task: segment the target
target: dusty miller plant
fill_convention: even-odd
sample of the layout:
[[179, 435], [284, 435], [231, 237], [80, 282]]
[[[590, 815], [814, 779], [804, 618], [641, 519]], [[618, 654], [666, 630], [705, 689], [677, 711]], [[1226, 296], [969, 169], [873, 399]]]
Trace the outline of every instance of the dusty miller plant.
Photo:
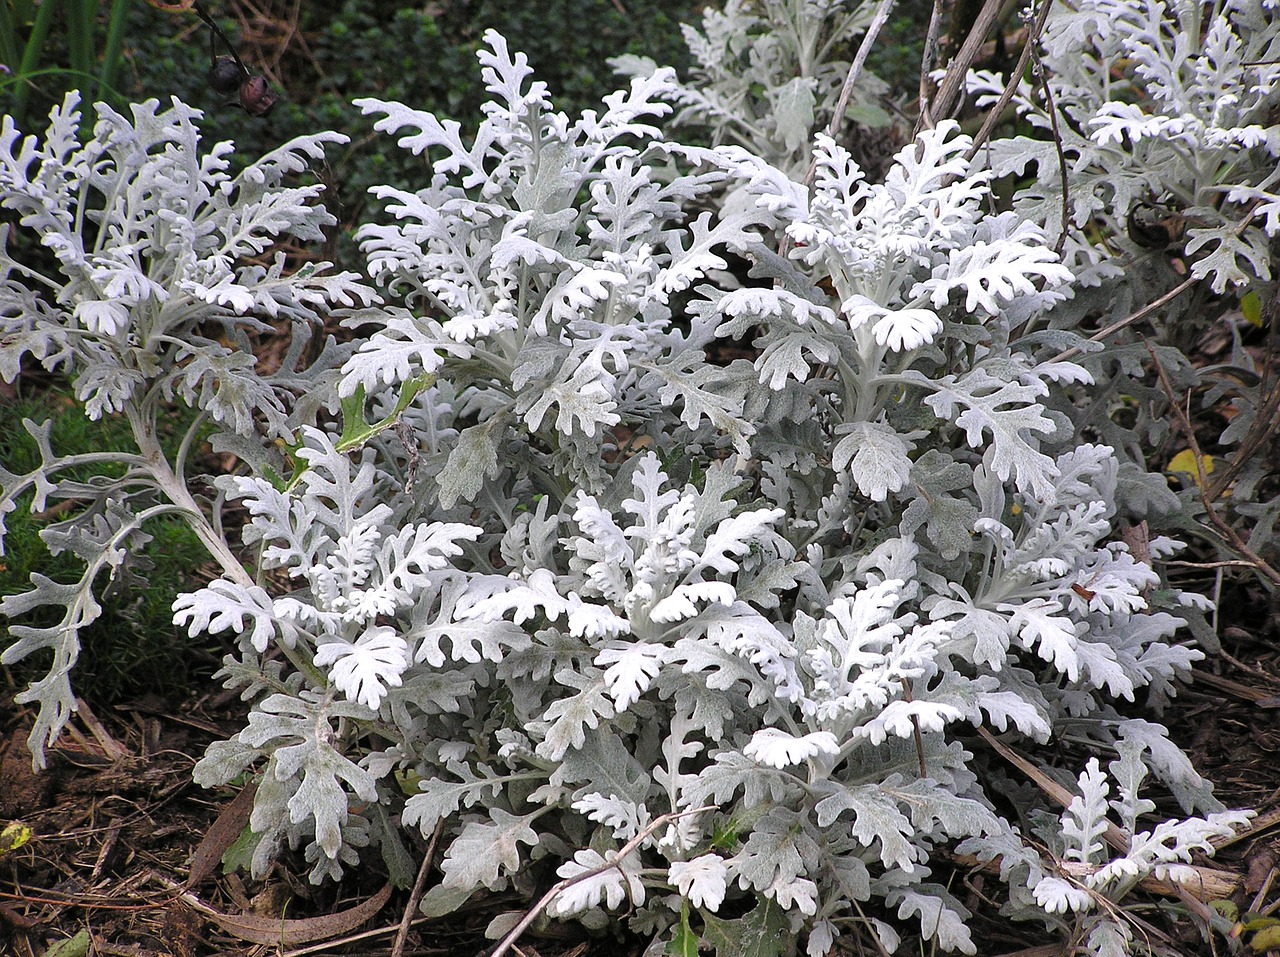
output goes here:
[[[1045, 134], [1044, 138], [1020, 137], [997, 141], [990, 151], [997, 172], [1034, 168], [1037, 184], [1020, 189], [1015, 205], [1026, 217], [1042, 222], [1056, 239], [1064, 190], [1055, 153], [1061, 147], [1067, 162], [1066, 200], [1069, 225], [1098, 227], [1105, 241], [1090, 244], [1088, 236], [1070, 229], [1065, 242], [1081, 263], [1108, 259], [1113, 270], [1123, 258], [1142, 252], [1133, 237], [1157, 213], [1178, 214], [1192, 276], [1207, 280], [1214, 293], [1272, 277], [1268, 238], [1280, 233], [1280, 169], [1280, 126], [1275, 121], [1280, 75], [1280, 29], [1276, 26], [1273, 5], [1259, 0], [1232, 0], [1223, 4], [1093, 1], [1054, 8], [1046, 24], [1039, 57], [1051, 101], [1033, 81], [1022, 80], [1014, 100], [1022, 117]], [[970, 82], [980, 105], [1003, 84], [997, 75], [977, 73]], [[1059, 113], [1055, 142], [1048, 106], [1050, 101]]]
[[[197, 111], [177, 101], [163, 111], [155, 99], [134, 106], [127, 117], [100, 103], [92, 136], [81, 143], [78, 95], [72, 94], [52, 112], [44, 139], [21, 135], [7, 115], [0, 130], [0, 207], [12, 211], [26, 249], [12, 254], [6, 241], [12, 225], [0, 226], [0, 377], [12, 383], [26, 361], [68, 377], [87, 417], [124, 416], [137, 443], [136, 453], [60, 454], [50, 443], [51, 422], [23, 424], [37, 445], [41, 464], [28, 474], [14, 474], [0, 464], [0, 550], [3, 546], [5, 516], [28, 493], [31, 512], [42, 512], [51, 499], [83, 505], [40, 533], [52, 553], [67, 552], [85, 561], [85, 571], [77, 582], [57, 582], [36, 574], [32, 589], [0, 601], [0, 612], [12, 617], [38, 612], [48, 624], [13, 623], [2, 660], [7, 665], [46, 649], [53, 654], [48, 672], [17, 697], [39, 706], [29, 742], [37, 765], [76, 707], [69, 676], [79, 653], [79, 634], [101, 614], [94, 586], [132, 581], [132, 563], [149, 519], [168, 513], [185, 517], [227, 575], [249, 578], [192, 490], [188, 469], [193, 440], [208, 421], [237, 452], [255, 445], [253, 458], [265, 461], [265, 447], [314, 415], [316, 404], [298, 398], [321, 393], [323, 365], [298, 370], [312, 327], [336, 308], [369, 304], [374, 292], [349, 272], [326, 273], [327, 262], [284, 274], [284, 254], [267, 255], [277, 239], [317, 240], [333, 218], [316, 200], [321, 188], [283, 184], [344, 135], [329, 133], [292, 140], [233, 176], [228, 170], [229, 142], [200, 150]], [[269, 319], [286, 320], [296, 334], [281, 371], [269, 376], [257, 373], [249, 335], [272, 328]], [[159, 442], [165, 409], [176, 401], [199, 411], [172, 461]]]
[[[255, 874], [288, 847], [300, 851], [319, 883], [376, 851], [396, 881], [410, 882], [414, 868], [402, 827], [443, 833], [442, 879], [423, 899], [426, 913], [447, 914], [483, 891], [534, 892], [548, 872], [580, 880], [551, 902], [550, 915], [599, 927], [620, 916], [661, 949], [690, 953], [701, 936], [725, 956], [752, 942], [821, 956], [837, 939], [869, 934], [891, 952], [908, 936], [975, 954], [966, 911], [939, 873], [950, 850], [993, 864], [1012, 914], [1071, 929], [1061, 915], [1087, 909], [1056, 882], [1110, 879], [1177, 861], [1235, 823], [1160, 725], [1118, 711], [1118, 702], [1163, 703], [1200, 653], [1177, 640], [1181, 611], [1202, 601], [1169, 588], [1115, 536], [1120, 484], [1153, 490], [1161, 483], [1098, 443], [1076, 444], [1068, 416], [1048, 406], [1091, 382], [1088, 371], [1021, 329], [1063, 300], [1072, 277], [1037, 224], [986, 210], [991, 173], [965, 157], [970, 141], [946, 122], [900, 152], [884, 183], [871, 183], [838, 143], [819, 137], [813, 194], [742, 147], [692, 148], [664, 139], [656, 125], [677, 88], [669, 71], [654, 71], [575, 120], [556, 112], [525, 61], [491, 31], [479, 58], [491, 98], [475, 138], [464, 142], [458, 124], [393, 102], [358, 101], [402, 146], [429, 159], [430, 179], [418, 192], [381, 188], [387, 218], [358, 234], [386, 305], [353, 310], [348, 321], [366, 337], [315, 390], [339, 416], [283, 419], [293, 452], [280, 462], [241, 442], [250, 471], [216, 480], [220, 493], [243, 504], [255, 576], [235, 569], [174, 603], [180, 625], [235, 638], [221, 678], [251, 703], [247, 727], [207, 750], [195, 777], [210, 786], [250, 773], [257, 785], [246, 848]], [[1150, 802], [1125, 804], [1133, 864], [1114, 865], [1089, 842], [1040, 853], [1024, 821], [1035, 809], [1004, 797], [1003, 778], [977, 755], [975, 727], [1042, 744], [1065, 736], [1121, 756], [1123, 789], [1154, 779], [1193, 817], [1163, 832], [1144, 858], [1136, 829]], [[712, 364], [707, 349], [729, 337], [750, 341], [753, 358]], [[1090, 776], [1079, 816], [1082, 832], [1097, 826], [1099, 788]], [[708, 210], [709, 198], [731, 190], [746, 201]]]
[[[474, 141], [461, 141], [457, 125], [395, 103], [360, 101], [403, 146], [432, 158], [432, 182], [417, 193], [382, 189], [391, 221], [361, 231], [372, 274], [404, 305], [352, 317], [382, 325], [346, 363], [340, 392], [387, 408], [407, 383], [435, 378], [403, 416], [404, 434], [370, 442], [357, 469], [320, 430], [308, 433], [301, 481], [289, 492], [252, 477], [223, 483], [247, 504], [265, 564], [285, 568], [298, 587], [275, 596], [221, 583], [179, 599], [179, 620], [195, 628], [241, 632], [243, 654], [225, 672], [256, 704], [247, 730], [210, 750], [196, 774], [207, 785], [259, 769], [254, 827], [259, 868], [285, 843], [304, 847], [316, 879], [336, 873], [371, 841], [395, 864], [395, 817], [429, 835], [444, 821], [443, 880], [425, 898], [427, 913], [448, 913], [480, 890], [533, 889], [538, 860], [569, 878], [617, 861], [552, 902], [552, 913], [599, 925], [622, 907], [658, 947], [702, 933], [729, 953], [747, 937], [802, 938], [813, 955], [861, 926], [894, 948], [906, 922], [947, 948], [973, 952], [964, 907], [931, 875], [939, 844], [1000, 861], [1015, 908], [1054, 919], [1034, 895], [1046, 866], [998, 811], [972, 767], [963, 728], [986, 724], [1043, 742], [1063, 733], [1140, 754], [1189, 810], [1220, 812], [1207, 787], [1157, 725], [1121, 716], [1110, 703], [1145, 691], [1161, 701], [1199, 653], [1169, 641], [1182, 620], [1144, 597], [1160, 580], [1112, 537], [1120, 465], [1106, 446], [1054, 447], [1069, 423], [1046, 413], [1041, 399], [1088, 374], [1011, 332], [1059, 300], [1070, 277], [1034, 224], [982, 213], [989, 175], [963, 159], [969, 141], [946, 124], [903, 151], [884, 185], [869, 185], [841, 147], [820, 139], [814, 197], [742, 149], [694, 149], [663, 141], [649, 120], [666, 112], [671, 76], [656, 72], [576, 121], [555, 112], [522, 59], [493, 34], [480, 58], [493, 99]], [[707, 345], [751, 332], [759, 357], [712, 366]], [[755, 200], [719, 215], [687, 209], [728, 182]], [[280, 643], [311, 662], [302, 675], [262, 665], [262, 651]], [[788, 260], [771, 251], [783, 233], [797, 246]]]
[[[828, 0], [731, 0], [721, 8], [708, 7], [704, 10], [701, 30], [682, 23], [684, 39], [696, 63], [687, 81], [677, 83], [665, 97], [678, 107], [671, 125], [705, 130], [715, 144], [737, 144], [799, 180], [809, 163], [812, 133], [828, 126], [849, 67], [848, 57], [856, 37], [865, 32], [874, 11], [873, 4]], [[888, 91], [884, 82], [864, 71], [846, 111], [848, 117], [868, 127], [886, 126], [891, 120], [878, 101]], [[658, 68], [650, 58], [627, 55], [610, 60], [618, 74], [649, 76]]]
[[[1038, 48], [1039, 79], [1020, 82], [1014, 101], [1019, 114], [1037, 133], [995, 141], [987, 151], [996, 173], [1032, 176], [1015, 193], [1013, 208], [1058, 239], [1081, 280], [1075, 301], [1046, 322], [1059, 329], [1078, 329], [1086, 316], [1104, 328], [1179, 289], [1182, 294], [1106, 338], [1107, 347], [1080, 359], [1099, 381], [1073, 414], [1082, 435], [1100, 436], [1132, 457], [1188, 440], [1169, 406], [1195, 387], [1205, 407], [1228, 405], [1229, 424], [1208, 451], [1222, 457], [1213, 476], [1194, 476], [1210, 503], [1230, 519], [1255, 557], [1269, 558], [1272, 568], [1262, 576], [1276, 586], [1274, 531], [1280, 512], [1274, 469], [1280, 370], [1244, 345], [1252, 323], [1270, 335], [1262, 352], [1275, 355], [1277, 340], [1275, 249], [1280, 230], [1280, 24], [1273, 5], [1259, 0], [1232, 0], [1222, 4], [1092, 1], [1052, 10]], [[1186, 357], [1213, 321], [1229, 332], [1231, 344], [1224, 360], [1196, 373]], [[970, 82], [980, 105], [989, 104], [1004, 81], [996, 75], [979, 73]], [[1205, 504], [1191, 487], [1178, 520], [1205, 519]], [[1239, 557], [1239, 544], [1216, 527], [1212, 533], [1229, 557]], [[1138, 414], [1116, 422], [1115, 412], [1121, 403]], [[1153, 355], [1169, 381], [1158, 382]], [[1170, 510], [1152, 501], [1153, 513]]]

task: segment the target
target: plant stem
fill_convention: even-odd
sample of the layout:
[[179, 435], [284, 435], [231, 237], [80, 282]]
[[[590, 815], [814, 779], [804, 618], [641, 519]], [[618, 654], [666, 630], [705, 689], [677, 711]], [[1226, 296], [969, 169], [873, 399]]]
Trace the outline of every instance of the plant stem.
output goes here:
[[627, 843], [609, 860], [597, 867], [560, 881], [545, 893], [487, 957], [500, 957], [514, 947], [515, 943], [528, 927], [554, 898], [569, 887], [598, 875], [612, 868], [620, 868], [620, 862], [658, 829], [679, 818], [718, 808], [713, 804], [680, 812], [675, 812], [659, 816]]
[[[982, 146], [990, 136], [996, 124], [1001, 121], [1005, 110], [1012, 98], [1025, 72], [1050, 10], [1054, 4], [1049, 0], [1041, 0], [1041, 8], [1034, 22], [1028, 29], [1025, 43], [1018, 62], [996, 104], [989, 109], [985, 120], [966, 154], [966, 160], [972, 160]], [[1060, 140], [1055, 122], [1054, 127], [1056, 144], [1061, 155]], [[1048, 89], [1048, 79], [1044, 79], [1046, 93]], [[951, 73], [949, 69], [947, 81], [951, 80]], [[1053, 109], [1051, 100], [1048, 104], [1048, 109]], [[1063, 187], [1065, 193], [1066, 185], [1064, 176]], [[970, 35], [970, 40], [975, 36], [976, 32]], [[966, 40], [965, 49], [970, 45]], [[966, 74], [960, 73], [961, 79]]]
[[158, 489], [176, 506], [182, 510], [189, 526], [229, 578], [246, 587], [256, 584], [222, 537], [215, 531], [186, 485], [176, 474], [158, 442], [153, 423], [146, 420], [138, 409], [130, 407], [127, 412], [137, 446]]

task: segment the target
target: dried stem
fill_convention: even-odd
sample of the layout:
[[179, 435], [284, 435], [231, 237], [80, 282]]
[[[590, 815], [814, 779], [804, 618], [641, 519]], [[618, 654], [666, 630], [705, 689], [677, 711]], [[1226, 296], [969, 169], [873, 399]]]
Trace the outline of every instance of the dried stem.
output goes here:
[[[870, 23], [851, 64], [826, 132], [833, 139], [837, 138], [844, 122], [846, 109], [863, 67], [878, 35], [897, 0], [880, 0], [880, 3]], [[811, 184], [816, 168], [815, 162], [806, 177], [806, 184]]]
[[931, 77], [937, 59], [939, 26], [945, 7], [944, 0], [934, 0], [930, 19], [924, 43], [919, 80], [919, 116], [916, 127], [916, 134], [923, 129], [931, 129], [936, 125], [933, 119], [930, 92], [933, 88]]
[[[1114, 323], [1097, 332], [1086, 341], [1098, 342], [1109, 338], [1117, 332], [1144, 319], [1164, 306], [1195, 285], [1198, 280], [1194, 276], [1190, 276], [1168, 292], [1125, 318]], [[1054, 356], [1049, 362], [1057, 362], [1069, 360], [1082, 353], [1080, 347], [1072, 347]]]
[[1233, 528], [1218, 513], [1211, 498], [1208, 479], [1204, 469], [1203, 456], [1188, 415], [1178, 401], [1172, 385], [1154, 348], [1148, 342], [1147, 347], [1161, 384], [1195, 459], [1199, 494], [1208, 519], [1235, 551], [1251, 562], [1256, 569], [1276, 584], [1280, 585], [1280, 573], [1252, 550]]
[[934, 122], [951, 116], [958, 107], [965, 78], [986, 37], [997, 22], [1004, 0], [986, 0], [961, 48], [948, 65], [946, 74], [931, 105], [930, 114]]
[[[1011, 74], [999, 99], [989, 110], [982, 126], [974, 138], [972, 145], [966, 154], [966, 159], [971, 160], [990, 137], [1012, 98], [1032, 56], [1052, 4], [1051, 0], [1042, 0], [1040, 8], [1033, 23], [1029, 25], [1025, 42], [1017, 64]], [[960, 75], [961, 82], [968, 69], [968, 63]], [[947, 80], [951, 80], [951, 68], [949, 66]], [[1065, 166], [1062, 173], [1065, 190]], [[970, 44], [967, 40], [961, 54]], [[1057, 129], [1055, 124], [1054, 133], [1057, 140]], [[969, 39], [973, 40], [974, 34], [971, 34]]]
[[715, 805], [707, 805], [681, 812], [674, 812], [659, 816], [623, 846], [612, 859], [597, 867], [560, 881], [542, 896], [487, 957], [500, 957], [515, 946], [516, 941], [555, 897], [571, 886], [594, 877], [612, 868], [617, 868], [622, 874], [620, 862], [658, 829], [679, 818], [717, 809]]
[[220, 39], [240, 69], [244, 77], [249, 77], [251, 73], [241, 59], [235, 47], [218, 25], [198, 1], [194, 0], [193, 5], [195, 11], [199, 17], [210, 29], [212, 34]]
[[[917, 715], [911, 713], [910, 718], [913, 731], [913, 737], [918, 759], [918, 767], [921, 778], [927, 778], [928, 774], [921, 731]], [[900, 682], [903, 689], [904, 700], [909, 703], [913, 701], [910, 679], [902, 678]]]
[[[869, 25], [850, 66], [826, 132], [832, 139], [836, 139], [839, 135], [844, 122], [845, 112], [858, 79], [872, 47], [896, 0], [880, 0], [880, 4]], [[815, 156], [811, 161], [805, 175], [803, 182], [806, 189], [811, 189], [815, 180], [818, 162]], [[791, 249], [791, 238], [784, 234], [779, 246], [779, 254], [785, 258]]]
[[[1183, 292], [1193, 287], [1198, 281], [1199, 277], [1190, 275], [1177, 286], [1160, 297], [1129, 316], [1101, 330], [1086, 341], [1102, 341], [1120, 330], [1141, 320], [1170, 302]], [[1256, 200], [1250, 206], [1243, 217], [1233, 228], [1234, 235], [1241, 236], [1252, 222], [1254, 213], [1261, 200]], [[1055, 362], [1068, 360], [1080, 354], [1082, 350], [1077, 347], [1072, 347], [1054, 356], [1050, 361]], [[1280, 404], [1280, 395], [1276, 401]]]
[[[1029, 35], [1025, 50], [1031, 51], [1034, 58], [1033, 72], [1040, 84], [1046, 103], [1046, 110], [1050, 120], [1062, 191], [1060, 233], [1054, 247], [1055, 253], [1060, 256], [1065, 245], [1070, 227], [1070, 200], [1067, 168], [1058, 115], [1047, 75], [1035, 46], [1042, 23], [1038, 21], [1034, 38]], [[1047, 2], [1043, 5], [1048, 8]]]
[[446, 820], [442, 817], [437, 823], [425, 853], [407, 903], [391, 950], [391, 957], [402, 957], [413, 918], [423, 893], [426, 879]]

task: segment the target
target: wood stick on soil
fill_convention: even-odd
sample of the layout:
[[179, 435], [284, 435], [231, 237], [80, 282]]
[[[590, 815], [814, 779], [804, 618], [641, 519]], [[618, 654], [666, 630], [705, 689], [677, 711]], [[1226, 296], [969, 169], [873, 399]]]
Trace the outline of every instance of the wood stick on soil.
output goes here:
[[403, 914], [391, 952], [391, 957], [400, 957], [403, 953], [413, 918], [423, 893], [425, 882], [438, 842], [443, 830], [445, 820], [443, 816], [437, 823], [425, 853]]

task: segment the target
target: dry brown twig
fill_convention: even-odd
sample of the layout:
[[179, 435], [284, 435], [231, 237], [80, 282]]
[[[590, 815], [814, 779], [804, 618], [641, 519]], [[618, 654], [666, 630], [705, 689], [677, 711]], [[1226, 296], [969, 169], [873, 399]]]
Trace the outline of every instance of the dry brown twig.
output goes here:
[[930, 106], [930, 115], [934, 122], [952, 116], [960, 101], [964, 81], [986, 38], [998, 20], [1005, 0], [986, 0], [966, 39], [947, 67], [946, 73]]
[[932, 88], [931, 75], [937, 60], [939, 40], [939, 25], [945, 10], [944, 0], [934, 0], [923, 48], [918, 91], [919, 115], [916, 132], [924, 128], [932, 129], [935, 125], [932, 114], [930, 92]]
[[572, 886], [615, 868], [622, 874], [621, 861], [640, 846], [645, 840], [662, 827], [680, 818], [716, 809], [716, 805], [706, 805], [698, 808], [665, 814], [655, 819], [622, 847], [609, 861], [597, 867], [560, 881], [544, 894], [491, 952], [487, 957], [498, 957], [515, 948], [515, 943], [538, 916], [560, 893]]
[[408, 934], [424, 890], [425, 882], [446, 820], [442, 817], [436, 825], [422, 861], [403, 914], [391, 951], [391, 957], [402, 957]]
[[1280, 573], [1253, 550], [1219, 514], [1210, 495], [1211, 487], [1205, 471], [1203, 455], [1188, 415], [1178, 400], [1170, 380], [1154, 348], [1145, 343], [1163, 390], [1177, 419], [1194, 457], [1197, 471], [1196, 480], [1201, 501], [1209, 521], [1234, 551], [1252, 563], [1255, 568], [1275, 584], [1280, 585]]
[[[855, 55], [847, 74], [826, 132], [829, 137], [836, 140], [843, 125], [848, 104], [855, 86], [875, 41], [888, 18], [896, 0], [881, 0]], [[810, 166], [804, 182], [807, 186], [812, 184], [816, 171], [816, 160]]]
[[[1109, 338], [1117, 332], [1147, 317], [1172, 301], [1199, 282], [1199, 277], [1190, 274], [1180, 284], [1150, 303], [1121, 320], [1108, 326], [1091, 336], [1086, 341], [1099, 342]], [[1233, 233], [1238, 237], [1252, 224], [1255, 211], [1261, 201], [1256, 199], [1246, 211], [1245, 215], [1233, 228]], [[1076, 346], [1055, 355], [1050, 361], [1055, 362], [1068, 360], [1080, 354], [1082, 350]], [[1280, 394], [1276, 402], [1280, 405]]]
[[[1160, 309], [1194, 286], [1198, 280], [1190, 276], [1168, 292], [1130, 315], [1104, 328], [1085, 341], [1098, 342], [1104, 341], [1123, 329], [1144, 319]], [[1081, 354], [1082, 350], [1078, 347], [1073, 347], [1057, 354], [1048, 361], [1057, 362], [1069, 360]]]
[[[971, 160], [991, 135], [1012, 98], [1032, 56], [1052, 4], [1047, 0], [1043, 0], [1041, 8], [1027, 33], [1020, 57], [999, 99], [988, 111], [982, 127], [974, 137], [972, 145], [966, 155], [966, 160]], [[963, 63], [963, 69], [957, 73], [953, 96], [958, 99], [960, 87], [980, 44], [975, 44], [968, 61]], [[944, 88], [952, 78], [952, 71], [957, 66], [956, 62], [949, 66]], [[970, 45], [968, 39], [955, 61], [963, 55]], [[969, 40], [973, 40], [977, 32], [975, 23], [975, 32], [970, 34]], [[998, 14], [1000, 4], [996, 3], [996, 9]], [[953, 103], [948, 113], [954, 109]]]
[[[1031, 51], [1034, 59], [1033, 71], [1040, 84], [1046, 103], [1046, 110], [1050, 120], [1062, 191], [1060, 218], [1060, 232], [1054, 247], [1054, 253], [1060, 257], [1065, 246], [1070, 226], [1070, 199], [1067, 166], [1057, 111], [1046, 71], [1035, 47], [1043, 21], [1038, 20], [1034, 31], [1029, 32], [1024, 52]], [[1045, 3], [1046, 10], [1049, 3]]]

